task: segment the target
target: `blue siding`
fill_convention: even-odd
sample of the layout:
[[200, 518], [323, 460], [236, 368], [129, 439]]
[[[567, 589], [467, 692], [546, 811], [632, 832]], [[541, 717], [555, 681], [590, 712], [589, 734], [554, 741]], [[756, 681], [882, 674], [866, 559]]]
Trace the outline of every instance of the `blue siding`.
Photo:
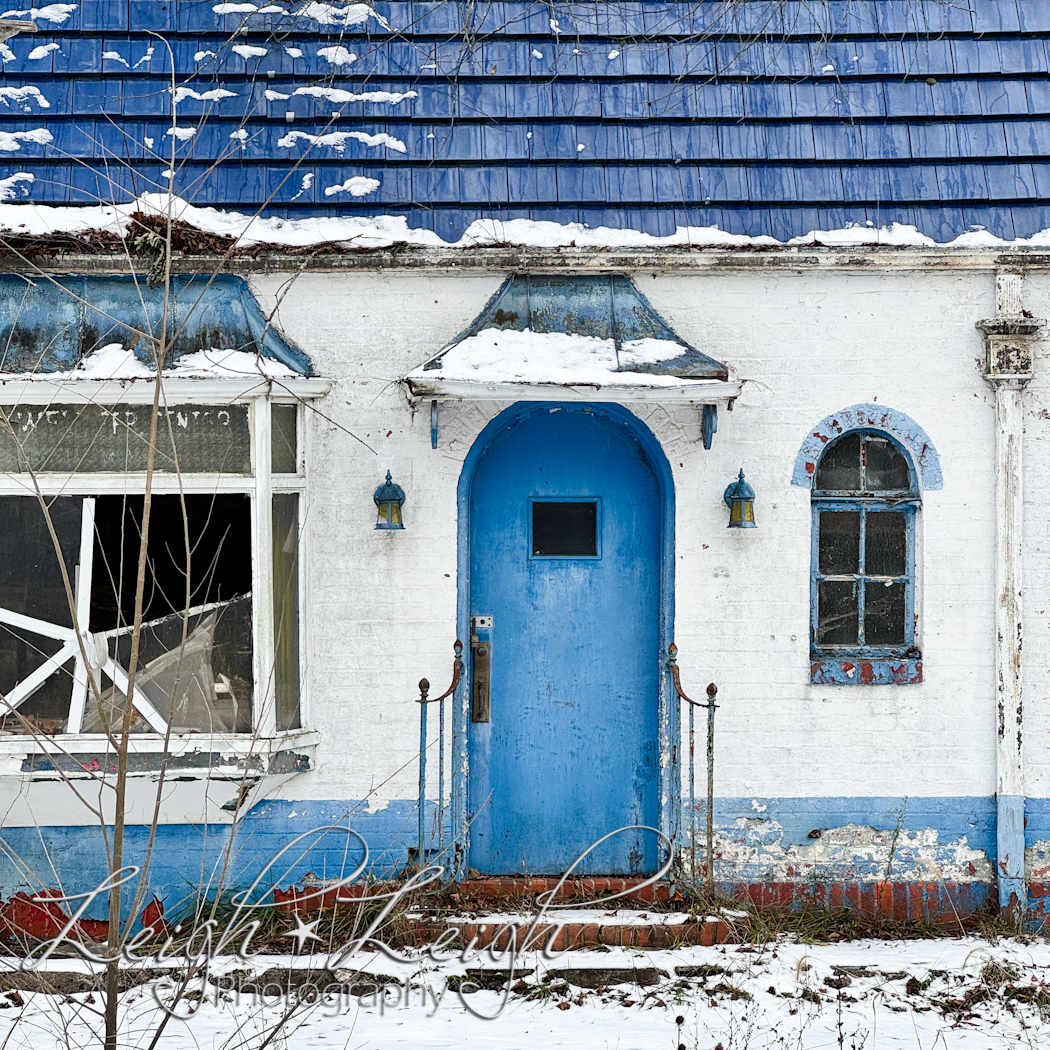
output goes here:
[[[172, 60], [177, 84], [201, 93], [220, 87], [234, 97], [180, 102], [178, 123], [198, 130], [177, 151], [188, 162], [175, 178], [175, 189], [198, 204], [292, 216], [400, 214], [447, 237], [481, 215], [595, 222], [665, 232], [718, 204], [713, 220], [729, 231], [786, 237], [852, 222], [911, 222], [941, 241], [978, 225], [1004, 237], [1029, 236], [1045, 224], [1046, 176], [1031, 164], [1050, 153], [1050, 0], [845, 0], [832, 4], [753, 0], [744, 4], [665, 2], [627, 4], [494, 2], [377, 3], [376, 16], [356, 25], [320, 24], [294, 2], [285, 14], [215, 14], [213, 0], [105, 0], [7, 41], [11, 56], [0, 67], [0, 87], [37, 86], [51, 105], [4, 99], [2, 131], [49, 130], [51, 144], [24, 142], [0, 155], [0, 179], [23, 170], [37, 177], [12, 191], [49, 203], [114, 199], [161, 186], [170, 148]], [[338, 146], [277, 145], [289, 133], [386, 132], [405, 143], [405, 152], [350, 140]], [[318, 85], [345, 91], [417, 92], [401, 102], [334, 101], [293, 92]], [[355, 174], [380, 179], [382, 190], [361, 198], [323, 192]], [[339, 46], [357, 57], [352, 64], [333, 65], [317, 52]], [[234, 45], [267, 49], [265, 56], [233, 54]], [[229, 136], [243, 126], [250, 136], [242, 149]], [[58, 47], [31, 61], [29, 51], [50, 44]], [[308, 191], [298, 193], [307, 172], [316, 176]]]

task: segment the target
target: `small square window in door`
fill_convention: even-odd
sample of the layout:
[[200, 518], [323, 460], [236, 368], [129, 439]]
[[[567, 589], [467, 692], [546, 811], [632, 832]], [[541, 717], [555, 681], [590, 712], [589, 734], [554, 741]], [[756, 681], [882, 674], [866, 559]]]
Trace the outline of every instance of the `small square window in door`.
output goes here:
[[531, 504], [532, 510], [532, 557], [598, 557], [598, 530], [599, 514], [598, 501], [533, 500]]

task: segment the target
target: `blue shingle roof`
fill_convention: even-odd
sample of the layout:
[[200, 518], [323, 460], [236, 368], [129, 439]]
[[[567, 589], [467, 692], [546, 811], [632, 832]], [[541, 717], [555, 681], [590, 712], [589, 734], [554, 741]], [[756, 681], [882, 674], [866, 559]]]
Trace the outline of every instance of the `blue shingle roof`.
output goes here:
[[[179, 91], [177, 125], [195, 133], [177, 143], [176, 193], [197, 204], [285, 215], [398, 215], [453, 240], [476, 218], [528, 218], [615, 226], [668, 235], [677, 225], [718, 226], [729, 232], [783, 238], [852, 223], [910, 222], [940, 241], [979, 225], [1004, 238], [1026, 237], [1050, 224], [1050, 0], [695, 0], [691, 2], [395, 2], [366, 5], [274, 1], [261, 13], [211, 0], [106, 0], [81, 5], [59, 22], [38, 16], [38, 32], [8, 39], [0, 87], [37, 87], [43, 98], [5, 96], [0, 127], [0, 179], [24, 171], [36, 177], [7, 191], [49, 203], [91, 203], [166, 188], [172, 136], [172, 69]], [[379, 189], [358, 196], [338, 188], [355, 175], [379, 181]], [[48, 144], [23, 137], [43, 127], [53, 136]]]

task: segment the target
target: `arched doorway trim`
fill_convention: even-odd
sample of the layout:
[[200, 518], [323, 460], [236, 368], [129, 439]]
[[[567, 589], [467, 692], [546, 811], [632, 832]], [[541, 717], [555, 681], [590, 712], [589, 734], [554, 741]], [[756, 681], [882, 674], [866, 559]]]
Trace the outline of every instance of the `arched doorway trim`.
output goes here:
[[[613, 403], [575, 403], [551, 402], [517, 402], [492, 419], [477, 437], [465, 459], [458, 484], [457, 579], [457, 634], [465, 643], [464, 673], [454, 703], [452, 761], [452, 841], [457, 845], [451, 862], [453, 878], [465, 878], [470, 833], [467, 824], [467, 787], [470, 774], [468, 742], [472, 680], [469, 654], [471, 586], [470, 515], [471, 489], [475, 471], [485, 451], [498, 434], [538, 413], [557, 410], [597, 413], [628, 428], [649, 461], [657, 481], [661, 504], [660, 587], [660, 652], [664, 654], [673, 639], [675, 562], [675, 494], [672, 470], [661, 445], [647, 425], [623, 406]], [[664, 667], [659, 678], [658, 719], [660, 831], [677, 844], [681, 819], [680, 733], [678, 708], [669, 674]]]

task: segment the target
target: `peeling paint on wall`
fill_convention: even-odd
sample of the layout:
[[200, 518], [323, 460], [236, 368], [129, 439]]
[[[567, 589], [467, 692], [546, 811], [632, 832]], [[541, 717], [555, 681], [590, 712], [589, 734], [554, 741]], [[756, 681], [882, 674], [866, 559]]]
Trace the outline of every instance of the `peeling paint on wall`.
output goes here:
[[970, 847], [965, 836], [953, 841], [942, 841], [937, 829], [899, 829], [881, 830], [858, 824], [813, 829], [806, 844], [785, 842], [785, 829], [777, 820], [754, 817], [738, 817], [732, 825], [716, 827], [715, 866], [718, 880], [795, 882], [820, 881], [859, 881], [891, 878], [896, 882], [942, 880], [950, 882], [987, 881], [994, 877], [992, 862], [984, 851]]

